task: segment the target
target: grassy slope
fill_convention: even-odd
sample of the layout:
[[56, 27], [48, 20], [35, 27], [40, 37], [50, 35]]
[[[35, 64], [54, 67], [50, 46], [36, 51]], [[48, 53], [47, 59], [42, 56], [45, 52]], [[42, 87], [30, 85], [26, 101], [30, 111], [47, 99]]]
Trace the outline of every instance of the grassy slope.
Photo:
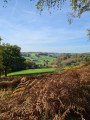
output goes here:
[[17, 72], [9, 73], [8, 76], [13, 75], [19, 75], [28, 74], [32, 74], [45, 73], [53, 72], [57, 69], [55, 68], [46, 68], [42, 69], [32, 69], [19, 71]]

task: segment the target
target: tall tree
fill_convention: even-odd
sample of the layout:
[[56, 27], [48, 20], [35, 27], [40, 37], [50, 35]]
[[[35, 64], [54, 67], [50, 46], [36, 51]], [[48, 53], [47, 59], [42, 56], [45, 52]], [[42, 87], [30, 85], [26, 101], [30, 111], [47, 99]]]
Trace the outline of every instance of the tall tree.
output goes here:
[[12, 68], [10, 69], [14, 70], [13, 69], [17, 70], [18, 68], [18, 70], [21, 69], [21, 68], [24, 63], [25, 59], [22, 57], [21, 56], [20, 51], [20, 47], [16, 46], [18, 45], [3, 44], [2, 47], [3, 45], [2, 57], [3, 55], [3, 62], [5, 74], [6, 77], [7, 75], [8, 69]]

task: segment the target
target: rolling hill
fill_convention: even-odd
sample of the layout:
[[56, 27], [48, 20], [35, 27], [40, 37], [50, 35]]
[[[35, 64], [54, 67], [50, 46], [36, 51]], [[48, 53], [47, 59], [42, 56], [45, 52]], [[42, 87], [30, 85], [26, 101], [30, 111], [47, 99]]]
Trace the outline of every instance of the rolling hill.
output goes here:
[[21, 55], [27, 60], [33, 61], [37, 64], [42, 64], [43, 66], [44, 62], [45, 61], [49, 63], [51, 61], [55, 60], [57, 57], [58, 53], [49, 53], [35, 52], [22, 52]]

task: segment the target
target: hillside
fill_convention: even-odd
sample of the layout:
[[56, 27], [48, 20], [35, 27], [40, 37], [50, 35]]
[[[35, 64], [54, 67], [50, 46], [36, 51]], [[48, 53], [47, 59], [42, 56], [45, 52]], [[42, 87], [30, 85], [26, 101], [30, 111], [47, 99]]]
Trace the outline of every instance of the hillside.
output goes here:
[[27, 60], [33, 61], [37, 64], [43, 64], [41, 65], [45, 64], [46, 61], [47, 63], [47, 64], [52, 61], [55, 60], [58, 54], [59, 53], [51, 53], [37, 52], [22, 52], [21, 55]]
[[48, 65], [58, 65], [59, 68], [63, 68], [67, 66], [73, 67], [74, 66], [85, 64], [85, 63], [90, 61], [90, 53], [51, 53], [37, 52], [22, 52], [21, 55], [27, 60], [35, 62], [37, 64], [45, 65], [44, 64], [47, 66]]
[[[9, 84], [8, 80], [8, 85], [4, 86], [5, 82], [3, 82], [2, 86], [6, 89], [1, 89], [0, 112], [0, 120], [90, 120], [90, 72], [90, 63], [89, 63], [77, 69], [75, 68], [61, 72], [57, 72], [38, 75], [30, 75], [18, 78], [16, 77], [8, 77], [7, 79], [13, 80]], [[5, 79], [6, 79], [6, 78], [2, 78]], [[0, 84], [2, 83], [1, 81]]]
[[52, 65], [54, 64], [55, 66], [55, 64], [58, 65], [59, 68], [63, 68], [67, 66], [72, 67], [84, 64], [88, 62], [90, 62], [90, 53], [61, 53], [63, 54], [59, 54], [57, 58], [49, 63]]

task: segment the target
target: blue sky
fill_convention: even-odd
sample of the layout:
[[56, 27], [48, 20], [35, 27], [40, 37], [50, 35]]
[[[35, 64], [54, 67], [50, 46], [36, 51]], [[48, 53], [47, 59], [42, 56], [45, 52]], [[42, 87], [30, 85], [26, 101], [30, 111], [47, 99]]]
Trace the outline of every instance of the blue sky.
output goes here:
[[1, 42], [9, 43], [13, 45], [15, 44], [21, 47], [21, 51], [26, 52], [50, 52], [69, 53], [79, 53], [90, 52], [90, 41], [88, 41], [87, 33], [87, 29], [90, 28], [90, 13], [88, 12], [83, 13], [80, 19], [78, 18], [73, 19], [73, 23], [71, 24], [69, 24], [67, 16], [71, 11], [71, 9], [67, 4], [63, 5], [63, 7], [61, 11], [56, 9], [55, 10], [51, 10], [52, 12], [51, 16], [49, 12], [46, 8], [40, 16], [40, 12], [36, 9], [35, 4], [37, 3], [33, 2], [30, 2], [30, 0], [9, 0], [9, 1], [6, 8], [4, 6], [4, 8], [1, 6], [6, 5], [1, 0], [0, 3], [0, 35], [3, 39], [3, 41]]

